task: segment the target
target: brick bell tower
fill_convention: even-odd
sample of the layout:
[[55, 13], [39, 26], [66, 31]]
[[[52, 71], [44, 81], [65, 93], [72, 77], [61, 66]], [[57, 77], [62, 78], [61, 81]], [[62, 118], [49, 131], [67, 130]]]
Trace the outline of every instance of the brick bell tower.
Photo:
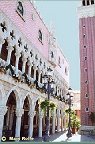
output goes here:
[[80, 83], [81, 89], [81, 126], [82, 129], [86, 129], [91, 128], [91, 129], [95, 127], [95, 121], [92, 121], [91, 116], [93, 117], [93, 115], [95, 112], [95, 0], [82, 0], [82, 5], [78, 8], [79, 24], [79, 35], [80, 53], [80, 69], [81, 79]]

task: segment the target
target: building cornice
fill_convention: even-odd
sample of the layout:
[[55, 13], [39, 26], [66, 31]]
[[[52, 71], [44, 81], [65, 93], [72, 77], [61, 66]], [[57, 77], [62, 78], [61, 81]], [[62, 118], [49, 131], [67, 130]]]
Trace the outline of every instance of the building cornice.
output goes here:
[[78, 17], [80, 18], [84, 18], [91, 17], [95, 16], [95, 4], [87, 6], [82, 6], [78, 8]]

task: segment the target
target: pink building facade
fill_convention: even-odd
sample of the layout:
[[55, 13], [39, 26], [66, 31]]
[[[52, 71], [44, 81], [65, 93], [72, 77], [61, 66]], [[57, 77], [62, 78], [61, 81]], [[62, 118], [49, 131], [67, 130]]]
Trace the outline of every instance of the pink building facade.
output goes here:
[[[21, 137], [36, 137], [34, 136], [42, 137], [45, 132], [46, 126], [46, 119], [44, 114], [41, 108], [41, 102], [47, 98], [47, 94], [43, 90], [44, 86], [42, 76], [46, 74], [49, 67], [54, 71], [52, 76], [55, 83], [53, 90], [53, 94], [50, 98], [50, 101], [54, 103], [56, 106], [53, 111], [50, 115], [50, 133], [53, 133], [65, 130], [66, 126], [66, 120], [64, 112], [65, 112], [65, 99], [66, 95], [69, 85], [69, 66], [68, 62], [59, 47], [53, 32], [48, 29], [33, 4], [30, 0], [25, 1], [21, 0], [16, 0], [6, 1], [5, 0], [0, 2], [0, 102], [0, 137], [2, 141], [2, 136], [6, 136], [6, 140], [10, 140], [9, 138], [12, 137], [11, 140], [17, 140], [21, 139]], [[13, 139], [14, 137], [19, 139]]]
[[95, 122], [91, 120], [91, 113], [95, 114], [95, 3], [94, 5], [95, 1], [93, 0], [83, 0], [82, 2], [82, 6], [78, 8], [79, 20], [79, 31], [80, 49], [80, 62], [81, 80], [81, 124], [83, 128], [89, 127], [90, 128], [95, 127]]

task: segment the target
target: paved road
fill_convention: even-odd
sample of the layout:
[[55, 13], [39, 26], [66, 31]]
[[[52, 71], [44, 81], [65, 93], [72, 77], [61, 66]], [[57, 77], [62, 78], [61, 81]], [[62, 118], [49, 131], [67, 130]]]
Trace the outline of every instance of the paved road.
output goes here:
[[[50, 136], [49, 141], [52, 142], [95, 142], [95, 136], [91, 136], [87, 135], [89, 136], [76, 134], [72, 135], [72, 137], [68, 139], [67, 140], [66, 133], [68, 132], [59, 132], [61, 133], [56, 133]], [[36, 138], [37, 139], [33, 139], [35, 140], [33, 141], [40, 142], [44, 140]]]
[[[56, 133], [50, 136], [49, 141], [52, 142], [63, 142], [63, 143], [67, 142], [65, 143], [70, 142], [88, 142], [88, 143], [89, 144], [89, 142], [93, 142], [94, 142], [94, 144], [95, 144], [95, 137], [95, 136], [91, 136], [87, 135], [89, 136], [84, 135], [80, 135], [76, 133], [77, 134], [72, 135], [72, 137], [68, 139], [67, 138], [66, 136], [67, 132], [58, 132], [60, 133]], [[42, 138], [35, 138], [31, 141], [22, 141], [19, 143], [25, 143], [26, 142], [30, 143], [33, 142], [37, 142], [35, 143], [42, 142], [40, 143], [44, 142], [44, 137]]]
[[57, 138], [56, 137], [53, 141], [52, 139], [52, 142], [60, 142], [64, 141], [69, 142], [95, 142], [95, 136], [89, 136], [76, 134], [72, 135], [72, 137], [68, 139], [67, 140], [66, 133], [63, 134]]

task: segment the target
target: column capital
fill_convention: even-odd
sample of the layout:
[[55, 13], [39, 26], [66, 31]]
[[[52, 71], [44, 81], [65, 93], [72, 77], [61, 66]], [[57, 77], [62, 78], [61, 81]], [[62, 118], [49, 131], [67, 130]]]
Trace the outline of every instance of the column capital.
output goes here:
[[34, 117], [36, 113], [35, 111], [31, 111], [30, 109], [29, 114], [29, 116], [32, 117]]
[[40, 75], [42, 72], [42, 71], [38, 66], [38, 71]]
[[12, 39], [11, 39], [10, 35], [8, 38], [7, 36], [7, 40], [8, 44], [11, 44]]
[[0, 44], [4, 44], [5, 40], [1, 37], [0, 38]]
[[40, 112], [39, 113], [39, 118], [43, 118], [44, 115], [42, 111]]
[[17, 110], [16, 108], [16, 115], [17, 117], [21, 117], [22, 115], [23, 113], [24, 115], [24, 109], [22, 109], [18, 108]]
[[61, 114], [61, 118], [64, 118], [64, 114]]
[[28, 62], [28, 66], [32, 66], [31, 62], [29, 60]]
[[21, 54], [16, 50], [15, 56], [20, 58]]
[[57, 117], [60, 117], [61, 113], [60, 115], [60, 109], [57, 109]]
[[33, 64], [33, 68], [36, 70], [37, 70], [37, 66], [34, 62]]
[[13, 47], [8, 44], [7, 49], [8, 51], [12, 52], [13, 48]]
[[64, 117], [65, 116], [65, 112], [62, 112], [61, 110], [61, 117]]
[[58, 114], [55, 116], [59, 117], [62, 115]]
[[24, 63], [26, 63], [27, 62], [27, 58], [26, 57], [22, 57], [23, 64]]
[[52, 117], [56, 117], [56, 114], [52, 114]]
[[55, 108], [52, 112], [52, 116], [55, 117], [56, 117], [56, 112]]

